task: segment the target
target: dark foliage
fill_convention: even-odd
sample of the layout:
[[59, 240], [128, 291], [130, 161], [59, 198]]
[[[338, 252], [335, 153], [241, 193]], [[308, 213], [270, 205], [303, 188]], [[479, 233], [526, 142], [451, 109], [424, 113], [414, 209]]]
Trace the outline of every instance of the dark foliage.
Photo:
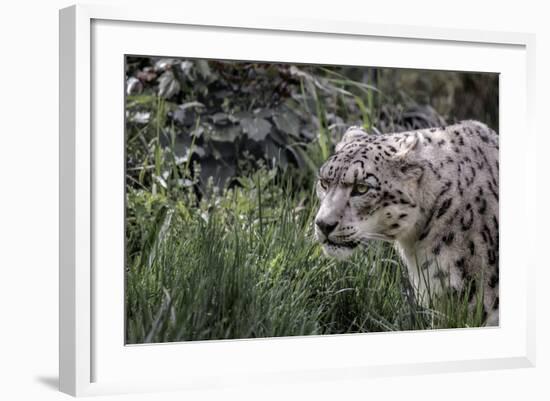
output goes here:
[[[219, 187], [232, 183], [235, 177], [245, 175], [257, 168], [256, 161], [261, 160], [284, 171], [290, 167], [313, 174], [321, 161], [331, 152], [332, 148], [348, 125], [360, 125], [374, 133], [399, 131], [444, 125], [461, 119], [475, 118], [498, 128], [498, 74], [486, 74], [390, 69], [361, 67], [301, 65], [144, 57], [128, 57], [126, 65], [127, 85], [127, 122], [128, 152], [127, 167], [131, 186], [138, 182], [147, 186], [151, 179], [163, 182], [174, 180], [185, 186], [191, 177], [175, 177], [173, 167], [184, 165], [194, 168], [196, 161], [200, 164], [199, 187], [203, 189], [210, 176]], [[173, 150], [173, 163], [157, 172], [158, 153], [168, 148]], [[142, 173], [147, 167], [153, 176]], [[161, 149], [151, 150], [159, 144]]]

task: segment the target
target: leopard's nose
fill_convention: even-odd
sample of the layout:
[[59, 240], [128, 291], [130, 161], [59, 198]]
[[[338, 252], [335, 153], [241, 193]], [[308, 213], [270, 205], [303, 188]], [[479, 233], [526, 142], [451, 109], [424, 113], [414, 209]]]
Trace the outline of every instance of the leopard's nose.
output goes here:
[[315, 223], [319, 228], [324, 235], [328, 237], [331, 232], [335, 229], [338, 223], [336, 221], [335, 223], [329, 222], [331, 223], [321, 220], [317, 219]]

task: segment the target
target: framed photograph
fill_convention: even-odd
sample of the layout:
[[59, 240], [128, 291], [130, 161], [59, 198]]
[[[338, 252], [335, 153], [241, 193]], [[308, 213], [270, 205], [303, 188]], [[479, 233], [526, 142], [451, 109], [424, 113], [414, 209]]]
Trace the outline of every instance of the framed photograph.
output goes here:
[[534, 296], [532, 244], [520, 233], [532, 230], [537, 216], [528, 201], [535, 193], [533, 132], [534, 36], [526, 34], [375, 25], [367, 23], [224, 16], [95, 6], [74, 6], [60, 11], [60, 390], [73, 395], [200, 389], [256, 383], [290, 382], [534, 366]]

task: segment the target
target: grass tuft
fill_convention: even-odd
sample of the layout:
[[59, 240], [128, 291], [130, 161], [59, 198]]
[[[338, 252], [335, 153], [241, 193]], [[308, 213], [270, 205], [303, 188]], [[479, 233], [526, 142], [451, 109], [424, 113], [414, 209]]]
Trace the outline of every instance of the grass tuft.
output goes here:
[[[188, 207], [182, 199], [171, 203], [160, 195], [149, 195], [143, 190], [129, 190], [128, 195], [133, 210], [149, 211], [151, 223], [143, 233], [133, 235], [134, 242], [141, 234], [144, 243], [128, 260], [126, 301], [128, 343], [160, 342], [330, 334], [477, 326], [481, 323], [479, 314], [468, 309], [468, 303], [453, 293], [430, 303], [430, 308], [422, 308], [408, 297], [403, 267], [398, 260], [392, 247], [381, 243], [356, 251], [349, 261], [340, 262], [324, 257], [320, 247], [313, 238], [311, 225], [317, 204], [303, 204], [303, 197], [285, 195], [282, 184], [265, 169], [261, 169], [252, 177], [242, 181], [244, 185], [226, 190], [209, 200], [202, 199], [198, 207]], [[129, 232], [136, 231], [138, 226], [130, 226]], [[136, 220], [136, 215], [129, 215], [130, 221]]]

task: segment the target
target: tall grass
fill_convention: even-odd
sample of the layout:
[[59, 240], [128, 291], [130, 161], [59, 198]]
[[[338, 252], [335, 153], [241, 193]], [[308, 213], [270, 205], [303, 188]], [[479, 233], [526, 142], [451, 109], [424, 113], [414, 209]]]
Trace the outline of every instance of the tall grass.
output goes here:
[[[349, 333], [452, 327], [479, 326], [480, 318], [468, 309], [468, 303], [451, 295], [432, 302], [433, 308], [423, 308], [407, 293], [403, 267], [398, 261], [391, 247], [378, 243], [357, 251], [349, 261], [340, 262], [324, 257], [321, 249], [312, 236], [311, 224], [316, 208], [315, 202], [304, 203], [303, 194], [283, 196], [285, 185], [263, 168], [240, 187], [229, 189], [196, 207], [187, 207], [183, 201], [151, 210], [150, 224], [145, 228], [143, 245], [129, 259], [126, 281], [127, 343], [136, 343]], [[128, 193], [135, 210], [141, 210], [137, 203], [153, 202], [140, 189]]]

